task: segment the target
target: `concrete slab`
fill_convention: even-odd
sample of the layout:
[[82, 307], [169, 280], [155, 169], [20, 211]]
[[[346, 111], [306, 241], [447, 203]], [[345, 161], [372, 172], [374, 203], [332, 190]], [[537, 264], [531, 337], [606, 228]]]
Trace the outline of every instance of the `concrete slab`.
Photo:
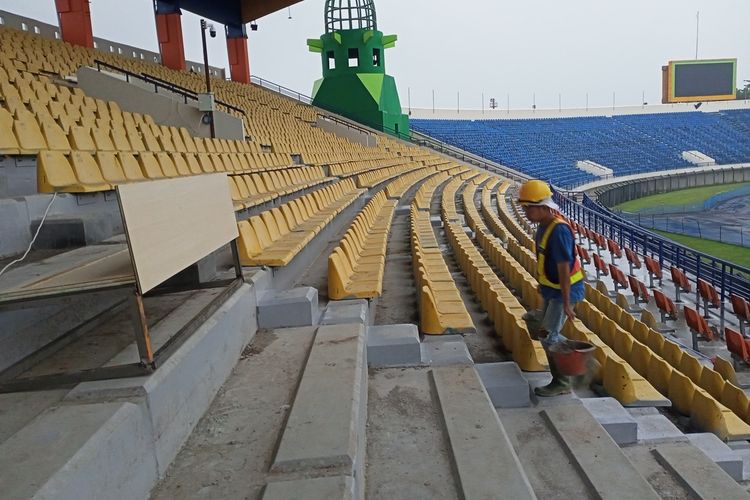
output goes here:
[[318, 290], [312, 287], [299, 287], [288, 290], [271, 290], [262, 295], [258, 300], [257, 312], [258, 318], [258, 327], [268, 329], [316, 325], [319, 318], [318, 303]]
[[0, 446], [0, 468], [2, 472], [2, 498], [9, 500], [33, 498], [118, 499], [146, 498], [157, 477], [156, 459], [153, 448], [153, 435], [150, 423], [138, 406], [130, 403], [117, 402], [79, 405], [58, 406], [42, 414]]
[[655, 444], [687, 441], [687, 437], [668, 419], [659, 413], [638, 415], [633, 413], [633, 409], [627, 409], [636, 420], [638, 431], [638, 442], [646, 444]]
[[447, 334], [445, 335], [425, 335], [422, 341], [424, 343], [439, 342], [437, 343], [454, 342], [466, 342], [463, 336], [459, 334]]
[[631, 444], [637, 442], [637, 425], [636, 421], [616, 399], [609, 397], [602, 398], [586, 398], [581, 400], [583, 405], [607, 432], [618, 445]]
[[346, 475], [352, 475], [363, 465], [357, 461], [359, 443], [357, 438], [364, 433], [363, 398], [366, 402], [366, 357], [364, 327], [360, 324], [319, 326], [281, 441], [271, 468], [272, 472], [337, 470]]
[[659, 461], [673, 472], [684, 485], [698, 498], [727, 499], [734, 499], [747, 498], [748, 494], [746, 490], [735, 482], [730, 476], [696, 447], [683, 444], [664, 444], [657, 447], [653, 452]]
[[722, 441], [715, 435], [711, 433], [692, 433], [686, 435], [689, 441], [706, 455], [710, 459], [720, 467], [736, 481], [743, 481], [743, 463], [742, 456], [733, 450]]
[[[81, 383], [75, 387], [64, 400], [72, 402], [110, 401], [114, 398], [131, 401], [139, 405], [147, 415], [153, 427], [159, 476], [162, 476], [231, 372], [246, 345], [251, 341], [257, 330], [255, 289], [249, 285], [243, 285], [180, 346], [177, 351], [150, 376]], [[152, 336], [161, 339], [161, 335], [157, 330], [159, 326], [176, 322], [177, 318], [168, 316], [152, 330]], [[132, 345], [116, 357], [126, 358], [127, 351], [132, 350]]]
[[417, 365], [421, 363], [421, 352], [418, 328], [413, 324], [398, 324], [394, 325], [368, 326], [367, 331], [367, 355], [368, 365], [375, 367], [381, 367], [411, 365]]
[[541, 412], [568, 452], [569, 457], [578, 465], [579, 472], [583, 475], [594, 490], [603, 498], [621, 498], [658, 499], [658, 495], [624, 455], [618, 446], [607, 434], [603, 428], [585, 408], [577, 405], [567, 405], [547, 408]]
[[501, 362], [497, 363], [476, 364], [475, 366], [482, 382], [495, 408], [511, 408], [526, 407], [530, 406], [530, 398], [529, 383], [523, 376], [518, 366], [515, 362]]
[[363, 299], [354, 299], [352, 300], [333, 300], [329, 302], [320, 321], [321, 325], [353, 324], [369, 325], [369, 305], [367, 300]]
[[502, 491], [502, 497], [511, 499], [536, 498], [534, 492], [505, 430], [474, 368], [470, 366], [447, 366], [432, 369], [432, 373], [458, 477], [461, 498], [468, 500], [498, 498], [498, 493]]
[[347, 476], [320, 477], [319, 478], [294, 480], [269, 483], [266, 487], [261, 500], [350, 500], [354, 498], [354, 484], [352, 478]]
[[433, 366], [443, 366], [457, 364], [473, 364], [473, 360], [463, 339], [460, 341], [452, 341], [444, 342], [432, 341], [421, 344], [421, 358], [423, 364]]
[[[528, 381], [529, 385], [530, 399], [533, 405], [541, 408], [560, 405], [580, 404], [580, 400], [579, 396], [575, 390], [568, 394], [551, 397], [540, 397], [534, 394], [534, 388], [547, 385], [552, 379], [550, 372], [522, 372], [523, 377]], [[594, 395], [588, 390], [582, 390], [587, 395]]]

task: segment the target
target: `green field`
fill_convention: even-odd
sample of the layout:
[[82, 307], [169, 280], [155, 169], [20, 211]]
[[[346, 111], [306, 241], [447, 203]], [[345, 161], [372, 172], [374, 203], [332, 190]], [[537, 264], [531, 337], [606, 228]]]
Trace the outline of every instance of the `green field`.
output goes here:
[[736, 183], [692, 188], [655, 195], [645, 197], [629, 201], [613, 207], [616, 210], [630, 212], [634, 212], [659, 206], [677, 206], [703, 202], [714, 195], [750, 185], [747, 181], [746, 183]]
[[698, 251], [733, 263], [746, 268], [750, 268], [750, 248], [694, 237], [655, 230], [651, 230], [680, 244]]

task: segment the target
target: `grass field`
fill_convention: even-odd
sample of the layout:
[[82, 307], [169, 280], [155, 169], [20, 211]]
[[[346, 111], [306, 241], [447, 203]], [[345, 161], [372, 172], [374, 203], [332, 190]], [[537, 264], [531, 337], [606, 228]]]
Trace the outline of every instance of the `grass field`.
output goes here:
[[649, 196], [629, 201], [621, 204], [614, 207], [614, 209], [629, 212], [637, 212], [644, 209], [652, 208], [658, 206], [676, 206], [702, 202], [714, 195], [750, 185], [750, 183], [735, 183], [686, 189], [672, 192]]
[[657, 233], [685, 246], [706, 254], [714, 256], [720, 259], [725, 260], [746, 268], [750, 268], [750, 248], [693, 237], [661, 231], [653, 230], [653, 232]]

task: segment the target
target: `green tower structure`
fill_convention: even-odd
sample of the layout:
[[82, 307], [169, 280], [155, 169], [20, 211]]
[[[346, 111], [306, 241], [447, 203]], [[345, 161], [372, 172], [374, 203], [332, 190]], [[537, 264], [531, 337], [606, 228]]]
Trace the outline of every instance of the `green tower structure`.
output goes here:
[[385, 49], [395, 47], [397, 35], [385, 35], [377, 29], [376, 10], [372, 0], [326, 0], [325, 13], [326, 33], [318, 39], [309, 39], [307, 43], [311, 52], [322, 53], [323, 78], [315, 82], [312, 95], [314, 105], [344, 116], [376, 129], [402, 137], [409, 137], [409, 119], [402, 111], [394, 78], [385, 73]]

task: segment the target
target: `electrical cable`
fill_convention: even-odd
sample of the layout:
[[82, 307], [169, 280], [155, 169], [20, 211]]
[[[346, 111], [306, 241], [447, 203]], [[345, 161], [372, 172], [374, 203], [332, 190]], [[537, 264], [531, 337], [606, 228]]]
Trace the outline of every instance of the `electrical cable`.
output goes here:
[[30, 251], [37, 238], [44, 223], [48, 215], [50, 209], [57, 196], [57, 192], [55, 192], [46, 209], [38, 227], [28, 247], [22, 257], [14, 260], [7, 264], [0, 272], [0, 277], [13, 265], [22, 261], [26, 258]]

